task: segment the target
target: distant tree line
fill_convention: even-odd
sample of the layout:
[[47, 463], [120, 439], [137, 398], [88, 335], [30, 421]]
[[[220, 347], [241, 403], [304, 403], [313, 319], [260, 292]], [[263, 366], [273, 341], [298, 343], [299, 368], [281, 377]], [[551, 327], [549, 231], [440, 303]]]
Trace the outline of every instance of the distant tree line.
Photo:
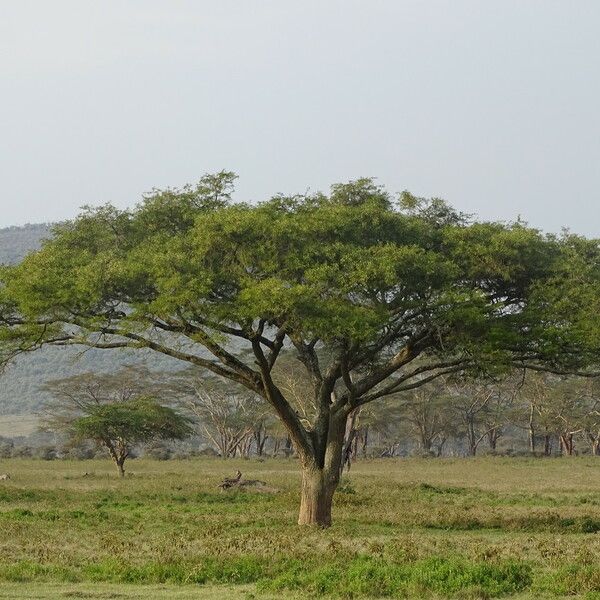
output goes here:
[[[222, 385], [217, 379], [203, 380], [190, 371], [163, 376], [139, 367], [127, 367], [113, 374], [85, 374], [54, 380], [44, 386], [54, 399], [45, 405], [42, 416], [43, 430], [29, 438], [14, 439], [0, 438], [0, 458], [18, 457], [86, 459], [110, 455], [122, 475], [124, 459], [141, 455], [158, 459], [183, 458], [206, 454], [227, 458], [288, 457], [294, 455], [293, 442], [264, 399], [239, 387]], [[486, 380], [454, 377], [440, 378], [433, 384], [389, 397], [385, 402], [356, 410], [349, 421], [345, 437], [343, 467], [349, 468], [356, 459], [401, 456], [475, 456], [479, 454], [591, 455], [600, 456], [600, 384], [595, 378], [563, 377], [547, 373], [516, 371], [504, 376]], [[279, 373], [280, 384], [294, 400], [294, 408], [301, 418], [309, 418], [312, 410], [310, 395], [305, 395], [300, 371], [294, 371], [292, 361], [284, 361], [284, 367]]]

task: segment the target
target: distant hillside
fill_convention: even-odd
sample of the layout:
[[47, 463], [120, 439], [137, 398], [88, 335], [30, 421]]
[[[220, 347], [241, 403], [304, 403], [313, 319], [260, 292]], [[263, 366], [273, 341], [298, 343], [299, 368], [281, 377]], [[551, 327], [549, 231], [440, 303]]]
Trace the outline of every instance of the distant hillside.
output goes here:
[[9, 264], [14, 264], [23, 258], [27, 253], [40, 247], [42, 240], [50, 236], [50, 225], [46, 224], [29, 224], [21, 227], [12, 227], [0, 229], [0, 263]]
[[[123, 350], [112, 351], [74, 348], [55, 348], [49, 347], [31, 354], [24, 355], [8, 368], [0, 377], [0, 415], [26, 415], [37, 412], [48, 398], [47, 394], [39, 390], [40, 385], [49, 380], [84, 372], [112, 372], [127, 364], [143, 364], [149, 368], [163, 372], [172, 371], [183, 368], [180, 362], [150, 351], [146, 352]], [[0, 263], [13, 264], [19, 261], [29, 252], [39, 248], [43, 239], [50, 236], [50, 225], [39, 224], [0, 229]]]

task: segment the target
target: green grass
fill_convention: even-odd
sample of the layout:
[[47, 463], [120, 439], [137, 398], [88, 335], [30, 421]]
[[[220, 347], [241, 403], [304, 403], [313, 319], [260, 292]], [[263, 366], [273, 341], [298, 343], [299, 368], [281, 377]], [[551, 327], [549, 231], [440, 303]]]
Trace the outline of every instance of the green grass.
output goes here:
[[[0, 483], [0, 598], [134, 597], [223, 597], [452, 598], [600, 598], [600, 458], [524, 459], [485, 458], [432, 460], [422, 459], [365, 461], [355, 464], [335, 498], [333, 527], [324, 531], [296, 526], [300, 479], [296, 460], [224, 461], [216, 459], [158, 462], [143, 460], [129, 461], [130, 476], [120, 481], [107, 461], [52, 462], [18, 459], [0, 461], [0, 472], [10, 472], [11, 480]], [[259, 478], [280, 489], [278, 494], [222, 493], [216, 487], [221, 478], [239, 467], [248, 478]]]

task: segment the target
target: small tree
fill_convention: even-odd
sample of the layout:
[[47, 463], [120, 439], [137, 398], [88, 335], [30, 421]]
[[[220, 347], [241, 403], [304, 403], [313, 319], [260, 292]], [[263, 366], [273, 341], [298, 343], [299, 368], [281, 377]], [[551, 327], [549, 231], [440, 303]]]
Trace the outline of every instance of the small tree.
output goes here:
[[208, 388], [197, 385], [195, 389], [196, 393], [188, 401], [188, 407], [198, 418], [201, 429], [219, 452], [222, 458], [232, 458], [239, 454], [248, 457], [251, 445], [256, 439], [257, 431], [260, 431], [260, 441], [262, 441], [264, 420], [267, 413], [266, 406], [260, 397], [242, 392], [225, 392], [214, 386]]
[[125, 476], [124, 463], [135, 445], [161, 439], [166, 440], [183, 439], [192, 433], [188, 420], [173, 409], [159, 404], [156, 400], [150, 397], [141, 397], [124, 403], [101, 405], [92, 408], [89, 413], [76, 419], [72, 424], [73, 435], [80, 440], [89, 439], [106, 449], [117, 467], [120, 477]]
[[419, 449], [426, 454], [434, 454], [439, 457], [442, 453], [448, 438], [455, 435], [457, 426], [457, 418], [452, 409], [448, 405], [448, 399], [442, 386], [432, 384], [407, 393], [402, 408], [402, 417], [408, 426], [411, 437], [417, 440]]
[[52, 394], [54, 398], [45, 405], [42, 417], [43, 427], [66, 435], [69, 448], [88, 441], [106, 449], [116, 465], [120, 475], [124, 474], [124, 463], [135, 445], [161, 439], [181, 439], [193, 432], [188, 420], [171, 408], [161, 405], [150, 392], [160, 393], [163, 398], [170, 397], [174, 392], [174, 387], [162, 381], [159, 375], [142, 368], [126, 367], [114, 373], [103, 375], [87, 373], [52, 381], [43, 387]]
[[551, 397], [554, 378], [546, 373], [529, 373], [526, 378], [521, 392], [522, 406], [522, 412], [527, 414], [529, 445], [529, 449], [534, 454], [536, 450], [536, 442], [539, 435], [543, 440], [543, 454], [548, 457], [552, 452], [552, 441], [555, 435], [555, 417], [552, 407]]
[[447, 386], [448, 392], [447, 403], [462, 422], [464, 435], [466, 439], [469, 456], [475, 456], [482, 441], [487, 440], [489, 449], [495, 451], [499, 439], [504, 433], [504, 429], [509, 420], [511, 411], [518, 388], [517, 382], [508, 377], [501, 381], [473, 381], [469, 379], [460, 379], [449, 382]]
[[394, 457], [400, 446], [400, 442], [402, 437], [403, 409], [396, 397], [389, 397], [376, 404], [365, 406], [361, 414], [361, 419], [363, 427], [367, 426], [371, 440], [371, 452], [374, 456], [387, 457]]

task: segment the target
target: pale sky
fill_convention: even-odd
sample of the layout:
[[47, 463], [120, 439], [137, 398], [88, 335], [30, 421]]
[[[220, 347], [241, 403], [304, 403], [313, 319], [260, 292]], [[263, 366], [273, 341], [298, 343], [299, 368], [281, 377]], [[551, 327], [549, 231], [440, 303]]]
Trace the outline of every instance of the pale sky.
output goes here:
[[0, 0], [0, 227], [74, 217], [80, 205], [111, 202], [121, 207], [132, 206], [152, 187], [180, 186], [223, 168], [239, 173], [237, 199], [258, 201], [274, 194], [328, 189], [331, 183], [372, 175], [392, 191], [409, 190], [417, 195], [442, 197], [460, 209], [487, 219], [522, 219], [552, 232], [566, 226], [577, 232], [600, 237], [600, 2], [596, 0], [361, 0]]

